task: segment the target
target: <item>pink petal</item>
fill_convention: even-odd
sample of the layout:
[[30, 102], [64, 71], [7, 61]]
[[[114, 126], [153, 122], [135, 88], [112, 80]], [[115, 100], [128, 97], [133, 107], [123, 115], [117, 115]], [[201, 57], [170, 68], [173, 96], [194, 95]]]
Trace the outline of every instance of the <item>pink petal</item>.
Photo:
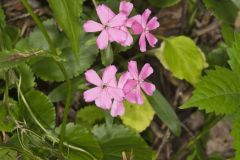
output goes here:
[[106, 30], [102, 30], [102, 31], [98, 37], [96, 41], [98, 48], [102, 50], [102, 49], [106, 49], [108, 47], [109, 39], [108, 34]]
[[154, 91], [156, 90], [156, 88], [154, 84], [147, 82], [142, 82], [141, 84], [141, 88], [144, 90], [147, 95], [152, 96]]
[[142, 80], [144, 80], [148, 77], [153, 73], [153, 69], [150, 65], [149, 63], [146, 63], [143, 67], [140, 73], [139, 78]]
[[153, 17], [147, 24], [147, 29], [149, 30], [153, 30], [159, 27], [160, 25], [158, 21], [157, 22], [157, 17]]
[[109, 27], [108, 32], [112, 40], [118, 43], [124, 43], [122, 42], [126, 41], [127, 37], [127, 33], [119, 29], [115, 28], [110, 28]]
[[99, 107], [103, 109], [110, 109], [112, 105], [112, 101], [111, 97], [106, 90], [105, 88], [103, 91], [102, 89], [102, 91], [96, 99], [95, 102], [95, 104]]
[[113, 11], [105, 5], [103, 4], [98, 6], [97, 5], [96, 12], [97, 10], [97, 14], [102, 24], [104, 24], [104, 25], [110, 21], [115, 15]]
[[146, 36], [147, 40], [149, 43], [151, 47], [155, 47], [155, 45], [158, 41], [158, 39], [149, 32], [145, 34], [147, 35]]
[[124, 86], [123, 89], [124, 93], [127, 94], [136, 88], [138, 84], [138, 81], [136, 80], [130, 80], [132, 79], [128, 80], [127, 81]]
[[141, 90], [140, 86], [137, 86], [136, 91], [136, 100], [137, 104], [142, 105], [144, 103], [143, 98], [141, 91]]
[[118, 101], [114, 100], [113, 103], [111, 110], [111, 114], [113, 117], [122, 116], [124, 114], [125, 110], [124, 106], [122, 101]]
[[120, 13], [117, 15], [112, 19], [110, 21], [108, 25], [110, 26], [108, 27], [119, 27], [125, 25], [127, 18], [125, 14], [121, 13]]
[[129, 2], [123, 1], [121, 1], [119, 11], [123, 13], [127, 16], [129, 16], [133, 8], [133, 4]]
[[132, 103], [143, 104], [143, 98], [141, 93], [141, 89], [140, 86], [138, 86], [134, 89], [133, 89], [125, 95], [125, 97], [128, 101]]
[[109, 95], [111, 95], [111, 98], [115, 99], [119, 101], [122, 101], [124, 96], [123, 90], [118, 88], [110, 87], [108, 87], [107, 90]]
[[142, 25], [145, 27], [147, 23], [149, 17], [151, 13], [151, 10], [147, 9], [146, 9], [142, 15]]
[[127, 37], [125, 41], [121, 43], [121, 45], [127, 47], [125, 46], [130, 46], [133, 42], [133, 37], [132, 36], [126, 27], [125, 26], [123, 27], [119, 28], [127, 34]]
[[91, 20], [89, 20], [85, 22], [83, 26], [84, 31], [87, 32], [98, 32], [104, 29], [104, 26], [101, 24]]
[[123, 89], [124, 85], [126, 84], [127, 80], [129, 80], [131, 77], [129, 72], [126, 72], [122, 74], [119, 79], [118, 84], [118, 88]]
[[138, 73], [137, 62], [135, 61], [131, 61], [129, 62], [128, 63], [128, 70], [131, 76], [136, 80], [138, 80]]
[[88, 82], [97, 86], [100, 86], [102, 83], [102, 81], [96, 72], [97, 71], [95, 71], [91, 69], [91, 70], [86, 71], [85, 73], [85, 77]]
[[116, 75], [117, 69], [114, 65], [109, 65], [111, 66], [106, 67], [103, 73], [103, 75], [102, 79], [104, 84], [108, 85], [111, 81], [116, 79]]
[[95, 87], [93, 88], [88, 90], [83, 93], [83, 95], [85, 102], [92, 102], [93, 101], [98, 97], [102, 90], [100, 87]]
[[142, 33], [143, 32], [143, 28], [141, 24], [140, 23], [135, 21], [132, 25], [132, 28], [131, 26], [133, 33], [133, 34], [138, 35]]
[[146, 50], [146, 44], [145, 33], [142, 33], [139, 40], [140, 51], [143, 52], [147, 51]]
[[137, 22], [141, 24], [142, 19], [141, 21], [142, 17], [141, 15], [137, 15], [135, 16], [134, 16], [128, 19], [126, 23], [127, 28], [128, 27], [132, 27], [132, 24], [135, 22]]

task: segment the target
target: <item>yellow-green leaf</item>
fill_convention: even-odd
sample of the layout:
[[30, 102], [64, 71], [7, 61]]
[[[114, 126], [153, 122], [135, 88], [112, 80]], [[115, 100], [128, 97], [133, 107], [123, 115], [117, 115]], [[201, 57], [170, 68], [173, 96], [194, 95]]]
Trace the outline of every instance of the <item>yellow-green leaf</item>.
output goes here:
[[189, 82], [193, 85], [195, 85], [199, 80], [200, 79], [202, 70], [208, 66], [207, 62], [206, 64], [205, 56], [202, 52], [190, 38], [183, 36], [177, 36], [179, 37], [168, 38], [164, 39], [164, 40], [161, 45], [160, 49], [157, 50], [156, 55], [159, 59], [165, 68], [172, 72], [172, 74], [176, 77], [180, 79], [183, 79]]
[[148, 127], [152, 120], [154, 115], [154, 112], [146, 97], [144, 95], [144, 104], [140, 106], [141, 105], [136, 104], [132, 104], [126, 101], [124, 104], [125, 104], [125, 113], [121, 118], [124, 124], [134, 129], [139, 132], [141, 132], [145, 130]]

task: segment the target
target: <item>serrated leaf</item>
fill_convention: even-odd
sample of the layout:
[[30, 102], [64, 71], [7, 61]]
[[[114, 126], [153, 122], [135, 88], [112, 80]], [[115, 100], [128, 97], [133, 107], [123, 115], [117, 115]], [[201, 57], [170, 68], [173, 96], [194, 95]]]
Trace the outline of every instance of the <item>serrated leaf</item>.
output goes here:
[[52, 8], [55, 17], [58, 23], [64, 31], [68, 37], [70, 39], [73, 50], [75, 54], [78, 54], [80, 49], [79, 43], [80, 39], [81, 27], [80, 19], [80, 15], [82, 11], [82, 8], [83, 0], [75, 0], [70, 3], [69, 2], [68, 0], [50, 0], [49, 2], [48, 0], [51, 10]]
[[[82, 34], [81, 36], [81, 40], [78, 44], [80, 43], [80, 52], [77, 54], [78, 58], [77, 60], [76, 57], [69, 46], [68, 48], [66, 44], [61, 47], [63, 49], [61, 52], [60, 57], [67, 71], [70, 78], [76, 77], [77, 76], [83, 72], [93, 64], [98, 54], [98, 50], [96, 46], [96, 40], [94, 36], [86, 35], [87, 34]], [[31, 67], [33, 71], [37, 76], [46, 81], [64, 81], [64, 77], [60, 69], [57, 64], [56, 64], [52, 58], [47, 57], [45, 58], [41, 58], [32, 62], [31, 63]], [[43, 36], [43, 41], [45, 41], [42, 45], [43, 45], [42, 48], [49, 47], [44, 45], [48, 44]], [[32, 39], [30, 35], [29, 40], [30, 41], [32, 41], [33, 37]], [[40, 45], [36, 43], [37, 47], [41, 47], [41, 45]], [[59, 37], [60, 39], [60, 36], [56, 36], [54, 37]], [[26, 44], [20, 44], [23, 46]], [[30, 45], [28, 44], [28, 42], [26, 46]], [[60, 33], [56, 33], [54, 34], [58, 34]]]
[[235, 41], [233, 41], [231, 46], [233, 47], [230, 47], [227, 49], [228, 53], [228, 55], [230, 59], [228, 62], [231, 67], [232, 70], [237, 73], [240, 74], [240, 40], [235, 39]]
[[156, 51], [156, 55], [159, 59], [165, 68], [169, 70], [173, 73], [173, 75], [180, 79], [184, 79], [189, 82], [193, 85], [197, 85], [196, 84], [199, 80], [200, 79], [202, 70], [207, 67], [207, 65], [204, 54], [201, 51], [191, 39], [187, 37], [183, 36], [177, 36], [179, 37], [168, 38], [163, 40], [165, 41], [161, 43], [161, 48]]
[[128, 103], [130, 102], [125, 101], [124, 105], [125, 107], [125, 111], [124, 115], [120, 117], [125, 125], [136, 130], [137, 132], [141, 132], [145, 130], [150, 124], [153, 118], [154, 114], [154, 112], [151, 106], [151, 104], [149, 104], [148, 100], [144, 95], [144, 104], [140, 106], [141, 105], [134, 104]]
[[164, 8], [165, 7], [169, 7], [175, 5], [181, 1], [182, 0], [160, 0], [162, 1], [156, 0], [149, 0], [149, 1], [153, 6], [158, 7]]
[[16, 159], [18, 154], [16, 151], [8, 149], [2, 148], [0, 148], [0, 159], [3, 160], [9, 160]]
[[240, 86], [239, 81], [240, 79], [238, 75], [232, 71], [224, 68], [218, 67], [217, 66], [216, 70], [212, 70], [208, 72], [207, 76], [204, 76], [202, 80], [197, 85], [192, 97], [184, 104], [180, 107], [183, 109], [193, 107], [197, 107], [202, 110], [204, 110], [207, 112], [214, 112], [217, 114], [229, 114], [234, 113], [239, 106], [240, 102], [239, 95], [240, 97]]
[[[77, 147], [82, 148], [86, 151], [91, 155], [94, 157], [91, 157], [88, 155], [82, 152], [68, 148], [66, 146], [66, 157], [71, 160], [79, 160], [77, 159], [86, 160], [93, 160], [93, 158], [101, 160], [103, 155], [102, 156], [102, 151], [99, 144], [98, 144], [97, 140], [93, 135], [92, 133], [82, 126], [69, 123], [71, 124], [67, 124], [66, 128], [66, 132], [64, 140], [66, 142], [70, 145]], [[58, 133], [60, 133], [60, 128], [62, 127], [60, 127], [56, 129], [57, 134]]]
[[212, 10], [214, 15], [218, 18], [225, 23], [230, 24], [234, 24], [238, 11], [237, 7], [234, 4], [231, 0], [203, 0], [203, 1], [208, 9]]
[[237, 113], [232, 115], [233, 119], [232, 126], [231, 134], [233, 138], [234, 142], [233, 140], [233, 147], [235, 150], [235, 155], [234, 160], [239, 160], [240, 158], [240, 133], [239, 135], [240, 131], [240, 115], [238, 111]]
[[30, 68], [27, 64], [22, 64], [20, 65], [19, 65], [17, 69], [21, 77], [21, 88], [24, 93], [31, 90], [35, 85], [35, 78]]
[[[42, 125], [47, 129], [53, 129], [55, 126], [55, 120], [56, 116], [55, 109], [53, 105], [49, 100], [48, 97], [41, 92], [36, 90], [32, 90], [28, 92], [25, 95], [26, 100], [32, 111], [35, 116]], [[25, 105], [22, 101], [21, 103], [21, 108], [23, 116], [26, 122], [32, 125], [36, 124], [35, 123], [25, 106]]]
[[96, 106], [87, 106], [79, 110], [76, 116], [76, 123], [79, 124], [83, 125], [87, 127], [91, 127], [97, 122], [104, 120], [105, 116], [105, 115], [104, 111]]
[[121, 125], [114, 125], [111, 127], [107, 127], [106, 125], [103, 125], [99, 126], [95, 126], [92, 131], [94, 134], [98, 139], [102, 148], [104, 155], [102, 160], [121, 160], [123, 159], [122, 155], [122, 151], [128, 154], [132, 154], [136, 160], [148, 160], [152, 159], [152, 151], [148, 145], [146, 143], [141, 137], [141, 136], [136, 133], [130, 129], [125, 127]]
[[23, 51], [15, 50], [5, 50], [1, 52], [0, 53], [0, 70], [4, 69], [8, 69], [14, 67], [31, 59], [34, 58], [41, 56], [45, 56], [46, 54], [46, 52], [41, 50], [27, 50]]
[[159, 91], [155, 91], [153, 95], [152, 96], [148, 96], [147, 98], [152, 107], [155, 111], [158, 116], [163, 122], [163, 123], [167, 125], [172, 132], [176, 135], [179, 136], [181, 132], [181, 125], [180, 121], [177, 116], [171, 105], [168, 102], [161, 94]]

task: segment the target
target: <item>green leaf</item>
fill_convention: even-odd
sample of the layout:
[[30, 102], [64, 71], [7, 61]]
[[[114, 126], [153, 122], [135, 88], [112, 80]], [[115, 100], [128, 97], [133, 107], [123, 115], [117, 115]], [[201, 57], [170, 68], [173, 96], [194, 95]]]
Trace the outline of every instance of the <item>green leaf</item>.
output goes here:
[[239, 74], [240, 74], [240, 40], [236, 40], [232, 42], [232, 47], [230, 47], [227, 49], [228, 53], [228, 55], [230, 59], [228, 62], [231, 67], [233, 71]]
[[214, 15], [218, 18], [225, 23], [230, 24], [234, 24], [235, 22], [236, 17], [238, 13], [238, 9], [237, 8], [231, 0], [203, 0], [203, 1], [208, 9], [212, 10]]
[[82, 8], [83, 0], [72, 0], [70, 4], [68, 0], [51, 0], [49, 1], [48, 1], [50, 6], [54, 13], [54, 15], [57, 21], [60, 26], [64, 31], [69, 39], [70, 39], [73, 50], [75, 54], [78, 54], [80, 49], [79, 43], [80, 39], [81, 27], [80, 19], [80, 15], [82, 11]]
[[136, 130], [137, 132], [141, 132], [145, 130], [150, 124], [153, 118], [154, 114], [154, 112], [151, 106], [151, 104], [149, 104], [148, 100], [144, 95], [144, 104], [140, 106], [141, 105], [134, 104], [128, 103], [130, 102], [125, 101], [124, 105], [125, 107], [125, 111], [124, 115], [120, 117], [125, 125]]
[[234, 160], [239, 160], [240, 158], [240, 133], [239, 135], [240, 131], [240, 115], [238, 111], [237, 113], [232, 115], [233, 119], [232, 126], [231, 134], [234, 140], [233, 143], [233, 147], [235, 150], [235, 155]]
[[10, 100], [5, 104], [2, 102], [0, 102], [0, 131], [2, 131], [9, 132], [13, 130], [15, 126], [15, 119], [17, 119], [18, 115], [18, 107], [16, 102], [12, 100]]
[[[28, 92], [25, 95], [26, 100], [32, 111], [35, 116], [42, 125], [47, 129], [53, 129], [55, 126], [55, 119], [56, 115], [54, 106], [53, 105], [49, 100], [48, 97], [41, 92], [36, 90], [32, 90]], [[25, 106], [25, 105], [22, 101], [21, 103], [22, 115], [26, 122], [32, 125], [36, 124], [35, 123]]]
[[201, 51], [191, 39], [187, 37], [183, 36], [177, 36], [179, 37], [167, 38], [163, 40], [165, 41], [161, 43], [161, 48], [157, 50], [156, 55], [160, 60], [164, 67], [172, 72], [174, 76], [175, 76], [180, 79], [184, 79], [189, 82], [193, 85], [197, 85], [196, 84], [199, 80], [200, 79], [202, 70], [207, 67], [207, 63], [206, 63], [204, 54]]
[[203, 77], [202, 81], [197, 84], [196, 89], [193, 93], [193, 96], [186, 103], [181, 106], [182, 109], [193, 107], [197, 107], [202, 110], [204, 110], [208, 113], [210, 112], [214, 112], [217, 114], [227, 114], [234, 113], [239, 106], [240, 102], [239, 95], [240, 97], [240, 86], [239, 81], [240, 79], [238, 75], [232, 71], [224, 68], [218, 67], [217, 66], [216, 70], [212, 70], [208, 72], [207, 76]]
[[19, 65], [17, 69], [21, 77], [21, 88], [24, 93], [31, 90], [36, 85], [35, 80], [35, 78], [30, 68], [27, 64], [23, 64]]
[[0, 146], [0, 159], [3, 160], [10, 160], [17, 159], [17, 157], [18, 153], [16, 151], [9, 149], [1, 148]]
[[[55, 88], [50, 92], [48, 96], [52, 103], [53, 102], [58, 102], [64, 100], [65, 100], [65, 99], [67, 95], [67, 83], [65, 82], [61, 84]], [[85, 80], [82, 76], [78, 76], [80, 77], [77, 77], [71, 80], [72, 88], [71, 93], [72, 91], [72, 96], [70, 97], [74, 98], [74, 94], [75, 94], [78, 89], [79, 91], [79, 86], [84, 84], [84, 86], [86, 82]]]
[[[82, 73], [87, 69], [94, 63], [96, 58], [98, 54], [98, 50], [96, 46], [96, 40], [94, 36], [87, 35], [83, 34], [84, 35], [81, 35], [80, 47], [80, 51], [77, 55], [78, 57], [77, 61], [70, 47], [64, 48], [61, 53], [60, 58], [64, 60], [62, 62], [66, 69], [70, 78], [71, 78], [75, 77]], [[31, 65], [33, 72], [42, 79], [46, 81], [63, 81], [64, 77], [60, 69], [57, 65], [52, 58], [42, 58], [37, 61], [32, 62]]]
[[77, 112], [76, 119], [76, 123], [79, 124], [83, 125], [87, 127], [91, 127], [95, 124], [100, 121], [103, 121], [105, 117], [105, 115], [104, 111], [96, 106], [92, 105], [94, 106], [87, 106], [81, 109]]
[[[79, 125], [75, 125], [71, 123], [66, 125], [66, 132], [64, 140], [66, 142], [70, 145], [71, 145], [77, 148], [81, 148], [88, 152], [91, 155], [97, 159], [102, 159], [102, 151], [99, 144], [98, 143], [97, 139], [93, 136], [91, 132], [90, 132], [85, 128]], [[72, 149], [70, 149], [71, 147], [67, 148], [66, 149], [66, 157], [71, 160], [94, 160], [90, 156], [85, 153]], [[60, 128], [62, 127], [58, 127], [56, 131], [58, 133], [60, 133]]]
[[157, 114], [159, 118], [163, 121], [163, 123], [167, 125], [172, 132], [176, 135], [179, 136], [181, 132], [181, 124], [175, 112], [172, 107], [167, 101], [161, 94], [160, 92], [156, 90], [153, 95], [154, 96], [148, 96], [147, 98], [149, 102]]
[[148, 160], [152, 159], [152, 151], [150, 148], [142, 138], [136, 133], [128, 128], [125, 127], [121, 125], [114, 125], [111, 127], [107, 127], [106, 125], [102, 125], [100, 126], [95, 126], [92, 131], [94, 134], [98, 139], [102, 148], [104, 155], [102, 160], [122, 160], [122, 152], [124, 152], [128, 154], [132, 153], [134, 157], [134, 159], [139, 160]]
[[15, 50], [8, 51], [10, 50], [5, 50], [1, 52], [0, 53], [0, 70], [4, 69], [6, 70], [10, 68], [14, 67], [27, 61], [34, 58], [41, 56], [45, 56], [46, 55], [45, 53], [47, 52], [40, 50], [27, 50], [23, 51]]
[[151, 4], [152, 5], [156, 7], [162, 7], [160, 8], [168, 7], [172, 6], [180, 2], [182, 0], [159, 0], [161, 1], [157, 0], [149, 0], [149, 1]]
[[2, 6], [0, 6], [0, 28], [4, 28], [6, 24], [5, 20], [5, 16], [4, 11], [2, 8]]

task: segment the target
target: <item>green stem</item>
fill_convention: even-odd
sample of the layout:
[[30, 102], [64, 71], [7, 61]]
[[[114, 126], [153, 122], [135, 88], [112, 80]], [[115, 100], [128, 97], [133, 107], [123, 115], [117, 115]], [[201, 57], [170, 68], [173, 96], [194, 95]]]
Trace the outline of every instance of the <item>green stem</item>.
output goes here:
[[[67, 85], [67, 95], [65, 104], [65, 108], [63, 120], [60, 136], [60, 140], [59, 147], [60, 152], [62, 151], [63, 143], [65, 135], [65, 131], [67, 122], [67, 118], [70, 108], [71, 89], [71, 84], [67, 71], [62, 63], [61, 63], [57, 61], [56, 62], [63, 74], [65, 78]], [[50, 49], [52, 53], [53, 54], [57, 56], [58, 55], [57, 52], [56, 48], [53, 43], [51, 39], [41, 21], [38, 17], [34, 12], [31, 7], [28, 3], [27, 0], [21, 0], [23, 4], [36, 23], [39, 28], [42, 32], [44, 36], [48, 43]]]

